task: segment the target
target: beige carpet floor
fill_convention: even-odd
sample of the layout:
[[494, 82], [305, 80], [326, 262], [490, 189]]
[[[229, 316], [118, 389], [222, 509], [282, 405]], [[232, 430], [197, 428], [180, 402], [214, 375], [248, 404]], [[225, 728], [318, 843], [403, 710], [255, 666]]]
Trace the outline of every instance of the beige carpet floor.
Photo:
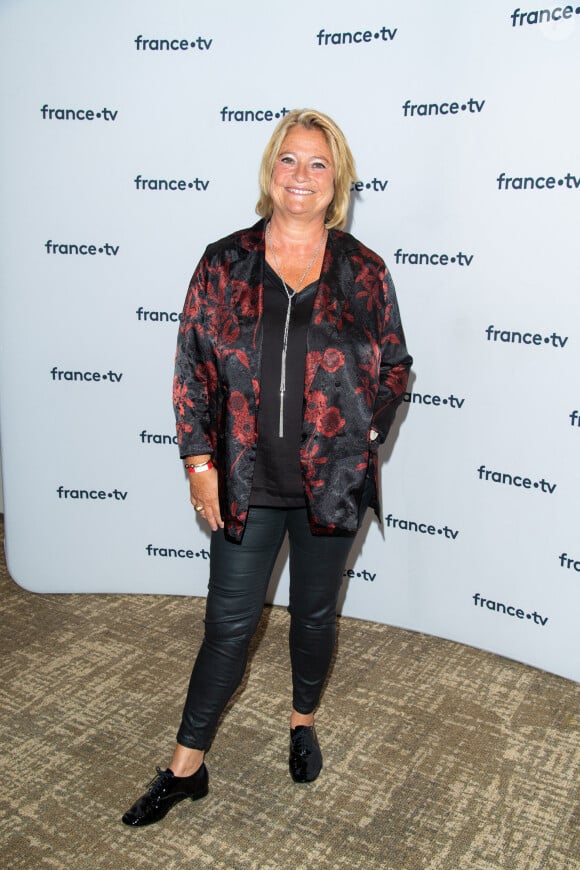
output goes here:
[[287, 770], [287, 709], [290, 690], [286, 638], [288, 616], [283, 608], [266, 608], [246, 681], [225, 716], [209, 757], [210, 795], [200, 803], [182, 802], [159, 824], [142, 830], [125, 829], [119, 818], [155, 773], [155, 765], [167, 765], [194, 652], [202, 633], [203, 600], [176, 597], [112, 595], [34, 595], [16, 586], [0, 565], [0, 741], [0, 860], [2, 868], [116, 868], [215, 868], [219, 870], [297, 870], [351, 868], [398, 870], [571, 870], [579, 867], [580, 687], [575, 683], [466, 646], [407, 631], [346, 618], [340, 619], [338, 652], [317, 722], [326, 764], [318, 781], [310, 786], [293, 785]]

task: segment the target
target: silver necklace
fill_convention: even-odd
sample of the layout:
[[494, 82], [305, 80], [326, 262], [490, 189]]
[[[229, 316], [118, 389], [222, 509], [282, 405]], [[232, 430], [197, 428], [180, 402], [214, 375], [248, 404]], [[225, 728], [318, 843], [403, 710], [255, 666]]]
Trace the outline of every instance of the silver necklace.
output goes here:
[[279, 391], [280, 395], [279, 426], [279, 438], [284, 437], [284, 399], [286, 388], [286, 362], [289, 328], [292, 308], [291, 307], [292, 298], [299, 292], [321, 248], [326, 236], [326, 228], [323, 232], [321, 239], [316, 248], [313, 255], [304, 272], [295, 290], [290, 291], [287, 287], [281, 267], [275, 252], [271, 237], [270, 225], [269, 221], [266, 227], [266, 236], [273, 259], [280, 277], [287, 297], [288, 303], [285, 322], [281, 361], [281, 374]]

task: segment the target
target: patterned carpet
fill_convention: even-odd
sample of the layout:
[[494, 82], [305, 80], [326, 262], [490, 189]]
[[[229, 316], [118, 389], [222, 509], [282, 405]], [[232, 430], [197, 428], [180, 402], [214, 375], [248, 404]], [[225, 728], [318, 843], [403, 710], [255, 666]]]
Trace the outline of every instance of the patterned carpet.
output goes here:
[[0, 566], [1, 798], [0, 856], [4, 868], [129, 868], [215, 868], [221, 870], [306, 870], [353, 868], [396, 870], [565, 870], [579, 867], [580, 686], [496, 656], [428, 636], [347, 618], [340, 619], [338, 655], [317, 721], [326, 764], [320, 778], [310, 786], [293, 785], [287, 770], [287, 708], [290, 689], [286, 643], [287, 615], [282, 608], [266, 608], [246, 682], [226, 714], [208, 760], [211, 793], [204, 801], [180, 803], [160, 824], [141, 830], [126, 829], [119, 818], [169, 757], [194, 652], [202, 631], [203, 600], [160, 596], [34, 595], [17, 587]]

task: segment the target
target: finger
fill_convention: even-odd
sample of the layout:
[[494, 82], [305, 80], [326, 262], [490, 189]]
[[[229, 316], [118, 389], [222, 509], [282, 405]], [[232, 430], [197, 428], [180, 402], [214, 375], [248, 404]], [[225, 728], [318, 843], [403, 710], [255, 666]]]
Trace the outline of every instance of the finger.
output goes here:
[[222, 518], [220, 508], [219, 499], [216, 499], [215, 503], [210, 506], [212, 510], [214, 519], [216, 523], [218, 528], [224, 528], [224, 522]]
[[207, 505], [204, 512], [201, 516], [206, 519], [212, 531], [216, 532], [218, 528], [223, 528], [224, 526], [220, 513], [219, 505]]
[[[218, 491], [217, 473], [213, 469], [198, 475], [190, 475], [190, 500], [194, 508], [201, 518], [207, 520], [213, 532], [220, 528], [224, 528], [224, 523], [221, 514]], [[196, 506], [201, 506], [206, 510], [202, 511], [198, 511]]]
[[200, 518], [207, 521], [212, 531], [216, 531], [218, 527], [224, 527], [219, 512], [219, 506], [217, 512], [213, 505], [206, 505], [198, 503], [194, 505], [194, 509]]

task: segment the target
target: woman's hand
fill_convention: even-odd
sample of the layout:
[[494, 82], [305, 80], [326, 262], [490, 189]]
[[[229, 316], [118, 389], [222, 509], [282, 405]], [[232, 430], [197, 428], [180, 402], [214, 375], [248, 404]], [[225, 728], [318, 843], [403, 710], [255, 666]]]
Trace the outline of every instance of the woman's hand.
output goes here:
[[[216, 468], [213, 467], [205, 471], [197, 472], [188, 472], [190, 488], [190, 500], [197, 513], [207, 521], [212, 531], [217, 531], [218, 528], [223, 528], [224, 524], [220, 511], [218, 491], [218, 476]], [[193, 459], [197, 463], [205, 460], [198, 457], [187, 458], [188, 463]]]

